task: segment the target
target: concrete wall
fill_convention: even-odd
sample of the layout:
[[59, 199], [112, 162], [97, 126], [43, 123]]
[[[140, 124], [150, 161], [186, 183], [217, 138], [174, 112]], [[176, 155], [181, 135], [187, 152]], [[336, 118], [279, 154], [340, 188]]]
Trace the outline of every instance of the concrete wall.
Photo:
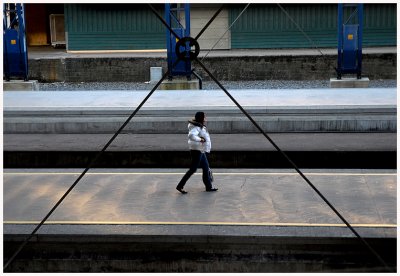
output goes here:
[[[249, 80], [328, 80], [336, 75], [334, 69], [336, 65], [336, 55], [328, 55], [325, 59], [319, 56], [287, 56], [245, 56], [207, 57], [204, 62], [211, 72], [220, 80], [232, 81]], [[150, 67], [163, 67], [164, 73], [166, 69], [166, 58], [109, 58], [97, 58], [70, 58], [48, 59], [29, 59], [29, 78], [45, 82], [115, 82], [119, 81], [130, 82], [144, 82], [150, 80]], [[397, 79], [397, 54], [365, 54], [363, 58], [363, 75], [372, 79]], [[194, 61], [193, 66], [205, 80], [211, 80]]]
[[[386, 272], [373, 255], [365, 249], [364, 245], [355, 238], [286, 237], [239, 236], [193, 235], [176, 236], [172, 235], [156, 235], [148, 237], [144, 235], [84, 235], [80, 234], [68, 235], [59, 234], [57, 235], [40, 235], [38, 240], [32, 239], [14, 262], [9, 266], [7, 272], [147, 272], [198, 272], [229, 272], [233, 273], [246, 272], [287, 272]], [[395, 238], [371, 238], [366, 239], [387, 263], [391, 270], [396, 269], [396, 243]], [[5, 235], [4, 250], [5, 260], [9, 259], [11, 255], [22, 242], [18, 235]], [[298, 233], [307, 232], [303, 229], [298, 229]]]

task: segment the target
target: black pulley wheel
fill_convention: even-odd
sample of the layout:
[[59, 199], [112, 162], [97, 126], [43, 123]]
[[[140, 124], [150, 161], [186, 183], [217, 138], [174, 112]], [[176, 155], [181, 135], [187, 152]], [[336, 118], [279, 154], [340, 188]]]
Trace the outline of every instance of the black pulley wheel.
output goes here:
[[[199, 44], [198, 43], [194, 38], [190, 37], [182, 37], [176, 44], [175, 50], [177, 55], [178, 59], [183, 60], [185, 60], [189, 58], [189, 60], [195, 60], [199, 54], [200, 50]], [[187, 53], [189, 54], [187, 57], [186, 47], [186, 43], [189, 42], [189, 46], [190, 48], [194, 47], [194, 50], [191, 50]], [[183, 47], [183, 49], [180, 48]]]

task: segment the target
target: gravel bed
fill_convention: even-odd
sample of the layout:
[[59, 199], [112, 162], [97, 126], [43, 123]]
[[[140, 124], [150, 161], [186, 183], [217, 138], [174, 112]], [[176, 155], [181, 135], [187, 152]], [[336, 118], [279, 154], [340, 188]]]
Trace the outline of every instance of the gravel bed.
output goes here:
[[[151, 90], [155, 84], [130, 82], [85, 82], [75, 83], [58, 82], [54, 83], [39, 83], [39, 90], [44, 91], [65, 91], [88, 90]], [[270, 80], [266, 81], [221, 81], [222, 85], [227, 89], [301, 89], [324, 88], [329, 88], [329, 80], [296, 81], [278, 80]], [[369, 87], [376, 88], [397, 87], [397, 83], [396, 80], [370, 80]], [[203, 84], [203, 89], [211, 90], [212, 89], [220, 89], [213, 81], [205, 81]]]

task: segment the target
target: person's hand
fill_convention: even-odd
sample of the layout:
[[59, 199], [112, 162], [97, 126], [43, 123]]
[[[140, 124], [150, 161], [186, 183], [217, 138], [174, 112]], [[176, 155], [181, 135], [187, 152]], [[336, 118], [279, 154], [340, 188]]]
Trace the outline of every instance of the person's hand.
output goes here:
[[200, 142], [203, 143], [206, 141], [205, 138], [201, 137], [200, 136], [201, 140]]

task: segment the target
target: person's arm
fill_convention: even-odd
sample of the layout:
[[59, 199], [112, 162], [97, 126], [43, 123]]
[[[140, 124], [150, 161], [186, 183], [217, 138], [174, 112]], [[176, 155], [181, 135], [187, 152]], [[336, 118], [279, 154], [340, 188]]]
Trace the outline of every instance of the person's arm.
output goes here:
[[193, 128], [189, 133], [188, 137], [189, 137], [190, 140], [198, 142], [203, 142], [204, 140], [204, 138], [199, 137], [199, 132], [197, 128]]

